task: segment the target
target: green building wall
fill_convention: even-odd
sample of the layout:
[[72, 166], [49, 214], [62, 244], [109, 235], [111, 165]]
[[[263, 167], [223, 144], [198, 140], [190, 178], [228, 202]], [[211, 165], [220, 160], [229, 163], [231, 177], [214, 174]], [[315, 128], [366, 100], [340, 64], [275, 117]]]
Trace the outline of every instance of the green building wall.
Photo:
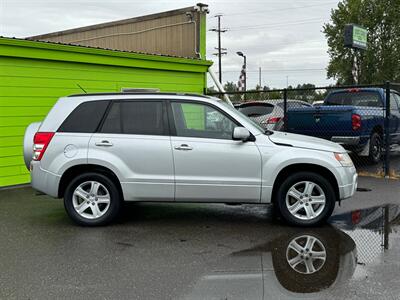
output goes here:
[[82, 92], [80, 86], [87, 92], [116, 92], [125, 87], [136, 88], [158, 88], [162, 91], [169, 92], [180, 92], [203, 93], [206, 87], [206, 74], [211, 61], [141, 54], [31, 41], [5, 38], [0, 38], [0, 187], [26, 183], [30, 181], [29, 174], [23, 162], [23, 137], [25, 129], [30, 123], [43, 120], [47, 113], [59, 97]]

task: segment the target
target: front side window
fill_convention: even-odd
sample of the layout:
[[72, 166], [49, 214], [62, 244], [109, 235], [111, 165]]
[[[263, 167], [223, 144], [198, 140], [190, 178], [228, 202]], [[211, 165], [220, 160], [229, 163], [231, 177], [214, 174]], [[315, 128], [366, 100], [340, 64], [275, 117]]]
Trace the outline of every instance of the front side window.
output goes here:
[[171, 104], [176, 132], [178, 136], [189, 137], [224, 139], [232, 140], [233, 129], [238, 125], [225, 115], [218, 110], [210, 106], [196, 103], [183, 103], [173, 102]]
[[105, 120], [100, 132], [105, 133], [135, 134], [144, 135], [163, 135], [166, 133], [164, 124], [163, 103], [160, 101], [122, 101], [113, 103], [111, 108]]

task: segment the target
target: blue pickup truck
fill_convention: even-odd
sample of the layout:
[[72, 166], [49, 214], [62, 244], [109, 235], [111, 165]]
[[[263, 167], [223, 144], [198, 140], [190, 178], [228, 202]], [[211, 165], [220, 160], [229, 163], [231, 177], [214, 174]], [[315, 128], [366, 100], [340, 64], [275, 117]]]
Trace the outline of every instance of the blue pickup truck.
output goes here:
[[[385, 90], [381, 88], [352, 88], [354, 89], [338, 90], [333, 91], [327, 95], [322, 106], [314, 107], [293, 108], [288, 110], [287, 115], [287, 129], [289, 132], [324, 138], [341, 144], [348, 150], [353, 152], [361, 156], [367, 156], [372, 163], [378, 163], [382, 158], [383, 154], [385, 111]], [[389, 119], [390, 142], [391, 146], [400, 144], [400, 93], [391, 90], [390, 104], [391, 112]]]

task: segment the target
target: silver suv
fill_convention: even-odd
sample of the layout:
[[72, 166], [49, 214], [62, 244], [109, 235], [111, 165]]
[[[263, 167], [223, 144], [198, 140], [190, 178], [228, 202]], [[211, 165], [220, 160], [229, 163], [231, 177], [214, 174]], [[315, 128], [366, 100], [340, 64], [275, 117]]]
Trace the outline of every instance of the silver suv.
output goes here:
[[331, 214], [337, 201], [351, 197], [356, 190], [357, 176], [355, 168], [347, 153], [340, 145], [320, 139], [279, 132], [266, 131], [225, 102], [215, 98], [198, 95], [142, 92], [136, 93], [92, 94], [76, 95], [60, 98], [42, 123], [33, 123], [26, 130], [24, 144], [25, 163], [30, 170], [33, 188], [51, 196], [64, 199], [65, 208], [69, 216], [78, 224], [91, 226], [108, 224], [117, 216], [123, 201], [174, 202], [200, 202], [233, 204], [244, 203], [265, 204], [273, 202], [284, 220], [294, 225], [307, 226], [324, 222]]

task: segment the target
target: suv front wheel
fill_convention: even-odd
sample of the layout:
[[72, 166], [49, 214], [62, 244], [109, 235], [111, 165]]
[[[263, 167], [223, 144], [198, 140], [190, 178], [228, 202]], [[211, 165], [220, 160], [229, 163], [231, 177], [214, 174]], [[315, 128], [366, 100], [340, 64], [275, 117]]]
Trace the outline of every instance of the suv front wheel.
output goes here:
[[290, 224], [298, 226], [311, 226], [320, 224], [330, 217], [335, 206], [335, 193], [331, 183], [319, 174], [311, 172], [298, 172], [287, 177], [280, 186], [277, 193], [276, 204], [282, 217]]
[[67, 212], [73, 221], [80, 225], [87, 226], [95, 226], [106, 225], [116, 218], [119, 212], [121, 204], [121, 199], [119, 191], [113, 181], [103, 174], [95, 173], [85, 173], [74, 178], [67, 187], [64, 197], [64, 205]]

